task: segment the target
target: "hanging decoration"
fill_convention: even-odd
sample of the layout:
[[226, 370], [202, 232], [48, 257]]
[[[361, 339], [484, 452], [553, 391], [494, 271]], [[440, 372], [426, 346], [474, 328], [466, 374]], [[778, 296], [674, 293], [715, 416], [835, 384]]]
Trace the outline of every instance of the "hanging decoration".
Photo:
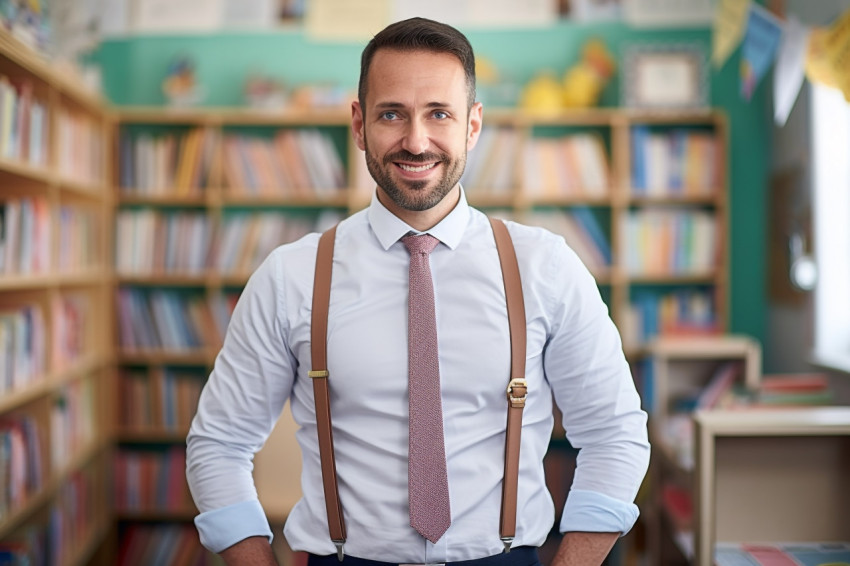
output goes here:
[[774, 121], [779, 126], [783, 126], [786, 122], [804, 80], [804, 65], [810, 33], [809, 29], [803, 25], [794, 15], [790, 15], [785, 24], [774, 72]]
[[746, 30], [743, 41], [740, 67], [741, 83], [741, 94], [744, 99], [749, 101], [756, 87], [773, 62], [782, 36], [782, 25], [779, 20], [759, 4], [751, 3]]
[[712, 63], [714, 67], [719, 69], [741, 42], [744, 33], [750, 2], [749, 0], [719, 0], [716, 8], [712, 39]]
[[846, 101], [850, 102], [850, 10], [847, 10], [833, 25], [827, 33], [825, 39], [825, 47], [827, 56], [832, 68], [837, 87], [842, 90]]

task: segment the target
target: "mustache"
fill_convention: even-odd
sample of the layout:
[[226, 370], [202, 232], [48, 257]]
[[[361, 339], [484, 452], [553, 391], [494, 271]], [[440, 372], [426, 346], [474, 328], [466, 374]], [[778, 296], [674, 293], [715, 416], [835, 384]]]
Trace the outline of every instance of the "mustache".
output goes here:
[[383, 161], [385, 165], [395, 161], [403, 161], [413, 163], [423, 163], [437, 161], [447, 161], [447, 156], [444, 154], [430, 153], [414, 154], [403, 150], [398, 152], [385, 156]]

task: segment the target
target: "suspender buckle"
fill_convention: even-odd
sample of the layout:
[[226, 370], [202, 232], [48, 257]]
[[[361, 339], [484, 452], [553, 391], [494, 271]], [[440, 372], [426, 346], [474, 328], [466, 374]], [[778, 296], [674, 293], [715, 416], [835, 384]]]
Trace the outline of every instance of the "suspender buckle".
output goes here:
[[330, 375], [329, 374], [328, 370], [312, 370], [308, 371], [308, 376], [313, 379], [318, 378], [326, 378]]
[[512, 408], [524, 408], [527, 396], [527, 380], [524, 378], [513, 378], [509, 383], [507, 390], [508, 399]]
[[501, 541], [503, 542], [505, 549], [504, 553], [510, 553], [512, 544], [514, 540], [514, 537], [501, 537]]
[[343, 546], [345, 541], [343, 540], [334, 540], [332, 541], [335, 546], [337, 550], [337, 555], [339, 562], [342, 562], [344, 558], [344, 550]]

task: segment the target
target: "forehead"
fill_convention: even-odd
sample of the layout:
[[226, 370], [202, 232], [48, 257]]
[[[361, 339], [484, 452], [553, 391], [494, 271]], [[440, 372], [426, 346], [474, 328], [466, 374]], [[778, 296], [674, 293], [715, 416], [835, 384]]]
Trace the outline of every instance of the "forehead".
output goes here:
[[441, 102], [460, 105], [465, 103], [467, 91], [464, 69], [459, 59], [450, 53], [440, 53], [425, 51], [405, 51], [386, 49], [380, 49], [375, 54], [371, 63], [368, 76], [367, 105], [391, 102], [409, 104], [416, 102]]

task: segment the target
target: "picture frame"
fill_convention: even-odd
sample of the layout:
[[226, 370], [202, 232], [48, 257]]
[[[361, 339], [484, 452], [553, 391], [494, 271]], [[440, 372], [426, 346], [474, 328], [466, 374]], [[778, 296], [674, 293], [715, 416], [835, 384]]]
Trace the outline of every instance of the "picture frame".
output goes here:
[[621, 67], [622, 106], [629, 108], [665, 110], [704, 109], [709, 106], [709, 83], [706, 51], [703, 46], [692, 44], [660, 44], [654, 45], [638, 44], [626, 46]]

